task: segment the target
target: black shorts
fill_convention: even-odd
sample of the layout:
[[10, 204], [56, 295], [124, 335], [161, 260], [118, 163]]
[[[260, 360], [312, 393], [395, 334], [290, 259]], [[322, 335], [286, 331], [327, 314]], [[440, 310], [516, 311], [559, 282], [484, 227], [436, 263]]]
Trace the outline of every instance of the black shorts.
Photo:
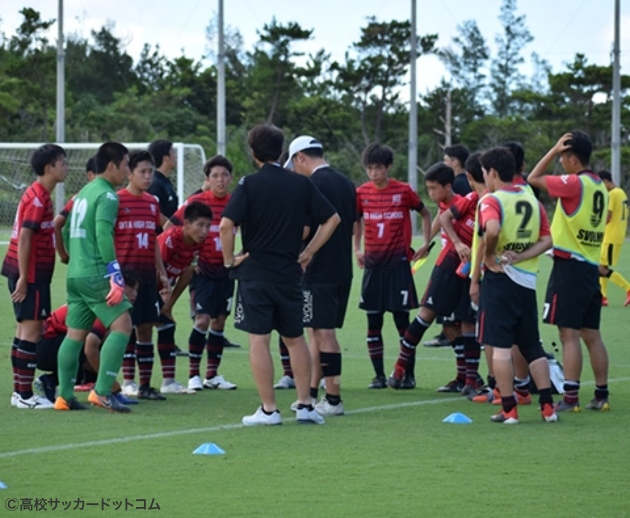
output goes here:
[[234, 317], [235, 327], [252, 334], [263, 335], [269, 334], [274, 328], [282, 336], [289, 338], [295, 338], [303, 335], [303, 294], [301, 284], [287, 284], [264, 281], [238, 281], [237, 300]]
[[132, 321], [135, 326], [143, 324], [152, 324], [157, 323], [159, 318], [161, 309], [163, 305], [163, 300], [159, 294], [156, 283], [140, 283], [137, 298], [132, 311]]
[[229, 315], [231, 310], [234, 292], [235, 281], [229, 278], [217, 279], [213, 279], [201, 274], [194, 273], [190, 284], [191, 306], [191, 315], [206, 314], [214, 318], [224, 315]]
[[[65, 337], [63, 334], [58, 334], [50, 338], [43, 338], [38, 342], [36, 350], [37, 369], [47, 372], [58, 372], [58, 351]], [[86, 357], [84, 353], [84, 348], [82, 345], [81, 349], [79, 363], [79, 371], [83, 371], [82, 366], [86, 361]]]
[[548, 283], [543, 314], [543, 321], [549, 324], [578, 330], [583, 328], [599, 330], [600, 322], [602, 297], [599, 282], [599, 271], [598, 266], [580, 261], [554, 257], [554, 262]]
[[[50, 316], [51, 310], [51, 303], [50, 284], [40, 283], [28, 283], [26, 297], [21, 303], [13, 303], [14, 314], [17, 322], [32, 320], [44, 320]], [[17, 279], [8, 278], [8, 288], [11, 295], [16, 289]]]
[[319, 283], [305, 284], [303, 287], [304, 305], [303, 310], [303, 323], [305, 327], [317, 329], [329, 329], [342, 328], [344, 322], [352, 280], [347, 280], [336, 283]]
[[432, 273], [421, 303], [422, 306], [433, 311], [438, 315], [443, 316], [441, 323], [447, 325], [451, 325], [459, 321], [474, 322], [471, 313], [469, 291], [470, 283], [469, 279], [459, 277], [455, 272], [440, 266], [435, 266]]
[[514, 343], [522, 349], [538, 347], [539, 341], [537, 302], [535, 290], [529, 289], [514, 283], [506, 274], [487, 271], [484, 277], [483, 284], [481, 309], [479, 319], [478, 341], [482, 344], [502, 348], [511, 348]]
[[385, 269], [365, 269], [363, 274], [361, 298], [359, 304], [359, 308], [371, 312], [391, 312], [408, 311], [418, 307], [418, 299], [416, 290], [409, 265], [406, 262], [403, 266]]

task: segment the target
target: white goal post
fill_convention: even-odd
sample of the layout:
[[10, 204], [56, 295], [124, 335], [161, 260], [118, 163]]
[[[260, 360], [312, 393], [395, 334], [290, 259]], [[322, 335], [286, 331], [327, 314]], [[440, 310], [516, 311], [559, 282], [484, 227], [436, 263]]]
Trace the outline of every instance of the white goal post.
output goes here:
[[[19, 200], [26, 187], [36, 178], [30, 167], [30, 157], [32, 152], [44, 143], [5, 143], [0, 143], [0, 227], [11, 227]], [[203, 166], [206, 161], [205, 151], [201, 145], [179, 142], [172, 144], [177, 152], [176, 188], [180, 203], [203, 184]], [[88, 159], [93, 155], [102, 143], [62, 143], [60, 144], [66, 150], [69, 167], [68, 175], [64, 184], [58, 185], [54, 195], [56, 214], [63, 208], [65, 201], [81, 189], [86, 182], [85, 167]], [[130, 150], [148, 148], [149, 143], [123, 143]]]

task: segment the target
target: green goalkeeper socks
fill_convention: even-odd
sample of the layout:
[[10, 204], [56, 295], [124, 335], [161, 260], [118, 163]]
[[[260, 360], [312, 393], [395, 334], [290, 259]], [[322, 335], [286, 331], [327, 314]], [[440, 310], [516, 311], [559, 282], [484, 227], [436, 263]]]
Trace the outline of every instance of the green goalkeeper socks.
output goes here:
[[100, 365], [95, 389], [98, 394], [102, 396], [106, 396], [110, 393], [112, 385], [120, 369], [127, 344], [129, 339], [128, 335], [120, 332], [112, 331], [109, 334], [103, 344], [100, 355]]
[[74, 388], [76, 381], [76, 376], [78, 369], [80, 350], [81, 352], [82, 342], [71, 339], [66, 336], [63, 341], [58, 352], [58, 361], [59, 395], [67, 401], [70, 401], [74, 396]]

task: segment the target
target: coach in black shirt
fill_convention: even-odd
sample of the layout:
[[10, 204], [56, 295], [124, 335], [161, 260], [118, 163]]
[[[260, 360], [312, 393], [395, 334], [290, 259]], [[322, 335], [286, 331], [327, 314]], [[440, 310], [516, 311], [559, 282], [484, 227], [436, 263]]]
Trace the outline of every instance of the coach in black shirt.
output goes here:
[[158, 198], [161, 215], [161, 226], [163, 226], [166, 222], [178, 209], [178, 196], [169, 178], [176, 167], [176, 162], [177, 158], [175, 149], [172, 142], [167, 140], [159, 139], [154, 141], [150, 144], [148, 149], [154, 159], [155, 169], [150, 187], [147, 191]]
[[[248, 141], [254, 159], [261, 170], [241, 179], [222, 215], [220, 233], [225, 266], [234, 270], [230, 276], [239, 280], [234, 320], [236, 327], [249, 333], [250, 355], [252, 370], [262, 403], [254, 414], [243, 418], [243, 425], [270, 425], [281, 424], [280, 414], [277, 408], [273, 387], [273, 364], [269, 348], [270, 334], [274, 328], [278, 331], [289, 349], [295, 379], [298, 401], [296, 417], [298, 422], [323, 423], [323, 419], [314, 409], [309, 398], [309, 389], [311, 366], [310, 355], [303, 336], [301, 275], [313, 256], [330, 237], [341, 220], [333, 207], [307, 178], [283, 169], [277, 162], [282, 152], [283, 136], [280, 130], [272, 126], [258, 125], [249, 132]], [[304, 250], [300, 253], [303, 231], [307, 221], [320, 227]], [[234, 255], [234, 229], [237, 224], [242, 229], [243, 254]]]

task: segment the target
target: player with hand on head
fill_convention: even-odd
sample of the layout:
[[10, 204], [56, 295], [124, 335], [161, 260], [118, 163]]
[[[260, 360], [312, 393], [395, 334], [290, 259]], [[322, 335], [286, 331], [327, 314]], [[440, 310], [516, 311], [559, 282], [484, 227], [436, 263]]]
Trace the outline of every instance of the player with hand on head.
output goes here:
[[50, 194], [57, 184], [65, 180], [68, 168], [65, 149], [53, 144], [45, 144], [37, 149], [30, 158], [31, 167], [37, 178], [26, 190], [20, 199], [7, 252], [2, 265], [1, 274], [7, 278], [17, 325], [11, 351], [11, 359], [13, 375], [13, 393], [11, 399], [11, 405], [21, 409], [48, 409], [53, 408], [49, 401], [33, 393], [32, 388], [36, 364], [36, 346], [41, 337], [42, 323], [51, 313], [50, 287], [55, 263], [55, 246], [52, 202]]
[[107, 142], [99, 147], [95, 157], [97, 177], [77, 194], [68, 222], [64, 228], [64, 237], [70, 256], [67, 275], [68, 312], [66, 321], [68, 328], [66, 336], [60, 347], [58, 356], [59, 376], [59, 396], [54, 404], [56, 409], [64, 410], [81, 408], [73, 394], [81, 348], [97, 317], [109, 331], [101, 351], [101, 361], [95, 387], [88, 396], [88, 402], [114, 412], [128, 413], [130, 408], [121, 404], [111, 392], [113, 383], [120, 368], [125, 348], [132, 330], [130, 310], [132, 306], [125, 296], [125, 284], [117, 258], [114, 240], [114, 227], [117, 221], [119, 200], [113, 188], [123, 184], [129, 173], [129, 155], [126, 147], [116, 142]]
[[[557, 411], [580, 412], [579, 395], [582, 360], [581, 339], [585, 343], [589, 354], [596, 384], [594, 398], [585, 408], [600, 411], [609, 411], [608, 368], [608, 354], [600, 333], [600, 323], [602, 299], [599, 283], [599, 266], [608, 210], [608, 192], [600, 177], [593, 172], [589, 166], [592, 144], [589, 136], [581, 130], [574, 130], [563, 135], [539, 162], [529, 176], [527, 181], [533, 186], [548, 192], [550, 196], [558, 199], [551, 227], [553, 242], [553, 267], [548, 283], [543, 316], [544, 322], [558, 327], [563, 348], [564, 384], [564, 397], [556, 406]], [[559, 154], [560, 163], [566, 174], [559, 176], [546, 176], [546, 170]]]

